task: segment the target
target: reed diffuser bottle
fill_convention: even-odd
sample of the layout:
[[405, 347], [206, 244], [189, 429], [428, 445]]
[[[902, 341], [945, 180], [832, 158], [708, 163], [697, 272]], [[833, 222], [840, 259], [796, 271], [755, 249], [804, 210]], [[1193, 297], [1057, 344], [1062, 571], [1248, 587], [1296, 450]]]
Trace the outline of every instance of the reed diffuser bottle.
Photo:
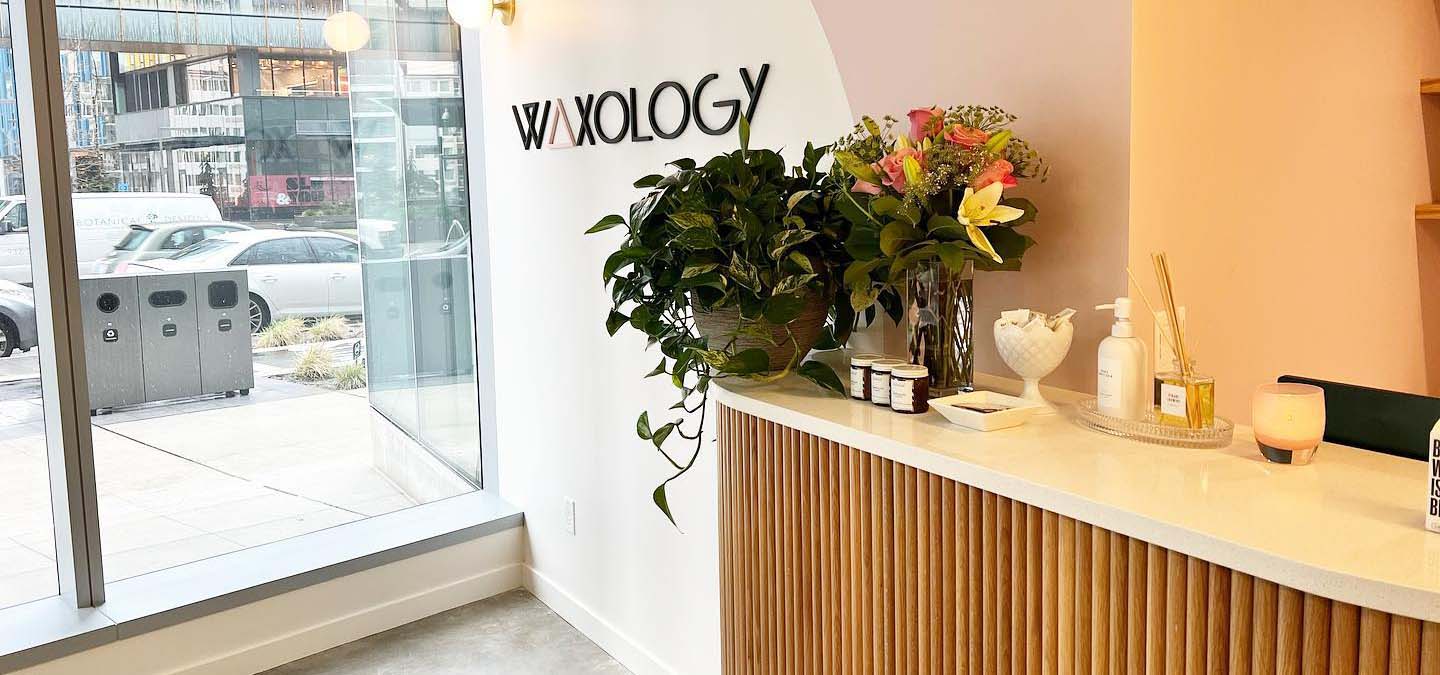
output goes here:
[[1215, 383], [1212, 377], [1199, 373], [1187, 348], [1184, 325], [1175, 298], [1173, 281], [1166, 255], [1158, 252], [1152, 256], [1163, 312], [1157, 312], [1143, 292], [1139, 291], [1142, 299], [1153, 314], [1166, 319], [1159, 327], [1167, 345], [1175, 356], [1173, 371], [1155, 374], [1156, 384], [1155, 416], [1162, 425], [1195, 429], [1213, 428]]

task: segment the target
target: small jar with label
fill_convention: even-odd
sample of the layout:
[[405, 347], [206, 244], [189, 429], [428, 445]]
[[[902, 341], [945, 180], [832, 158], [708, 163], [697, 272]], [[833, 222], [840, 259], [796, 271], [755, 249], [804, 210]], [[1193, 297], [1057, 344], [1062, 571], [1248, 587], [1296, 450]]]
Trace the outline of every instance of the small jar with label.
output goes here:
[[881, 354], [863, 353], [852, 356], [850, 360], [850, 397], [859, 400], [871, 400], [872, 393], [871, 388], [871, 369], [874, 362], [886, 358]]
[[928, 368], [922, 365], [908, 365], [894, 366], [891, 371], [890, 406], [893, 411], [910, 414], [926, 413], [929, 409], [929, 377]]
[[872, 364], [870, 377], [871, 383], [871, 400], [874, 404], [887, 407], [890, 405], [891, 374], [893, 367], [906, 365], [905, 361], [894, 359], [879, 359]]

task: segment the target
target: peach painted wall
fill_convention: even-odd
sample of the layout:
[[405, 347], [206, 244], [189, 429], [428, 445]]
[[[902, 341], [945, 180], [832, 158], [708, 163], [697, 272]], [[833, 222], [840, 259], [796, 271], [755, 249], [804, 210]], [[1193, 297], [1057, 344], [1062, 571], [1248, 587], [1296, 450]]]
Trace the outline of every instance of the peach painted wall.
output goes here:
[[[1022, 189], [1041, 208], [1040, 220], [1022, 229], [1040, 242], [1026, 255], [1023, 272], [981, 274], [976, 285], [977, 368], [984, 372], [1009, 373], [994, 351], [991, 325], [1001, 310], [1022, 306], [1053, 312], [1067, 306], [1080, 309], [1072, 355], [1047, 382], [1076, 389], [1094, 389], [1096, 344], [1109, 330], [1109, 318], [1087, 309], [1124, 291], [1129, 185], [1130, 3], [1051, 0], [982, 3], [971, 0], [907, 0], [902, 16], [861, 0], [813, 0], [828, 37], [854, 113], [902, 117], [912, 106], [965, 103], [998, 105], [1021, 117], [1015, 128], [1053, 163], [1050, 181]], [[905, 353], [903, 334], [893, 330], [886, 340], [890, 353]]]
[[[1418, 79], [1440, 75], [1440, 34], [1435, 0], [1286, 0], [1259, 3], [1252, 0], [1135, 0], [1129, 239], [1131, 264], [1154, 294], [1149, 252], [1164, 249], [1171, 259], [1180, 303], [1188, 307], [1192, 348], [1203, 370], [1216, 376], [1219, 413], [1248, 420], [1249, 394], [1259, 383], [1290, 373], [1416, 392], [1440, 390], [1440, 331], [1423, 332], [1422, 310], [1440, 327], [1437, 226], [1414, 221], [1413, 205], [1432, 200]], [[1427, 387], [1426, 346], [1432, 359]]]

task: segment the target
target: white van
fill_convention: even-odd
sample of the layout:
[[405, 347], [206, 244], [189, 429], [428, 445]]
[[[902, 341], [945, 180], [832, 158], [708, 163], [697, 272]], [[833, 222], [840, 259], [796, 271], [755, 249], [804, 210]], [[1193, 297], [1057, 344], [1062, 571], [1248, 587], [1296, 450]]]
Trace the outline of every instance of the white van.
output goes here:
[[[76, 254], [80, 269], [88, 273], [95, 261], [110, 253], [114, 246], [130, 233], [132, 225], [156, 225], [179, 222], [214, 222], [222, 220], [220, 211], [211, 197], [194, 193], [118, 192], [114, 193], [79, 193], [73, 195], [76, 238]], [[0, 279], [23, 283], [31, 283], [31, 264], [29, 252], [28, 223], [24, 196], [0, 197]]]

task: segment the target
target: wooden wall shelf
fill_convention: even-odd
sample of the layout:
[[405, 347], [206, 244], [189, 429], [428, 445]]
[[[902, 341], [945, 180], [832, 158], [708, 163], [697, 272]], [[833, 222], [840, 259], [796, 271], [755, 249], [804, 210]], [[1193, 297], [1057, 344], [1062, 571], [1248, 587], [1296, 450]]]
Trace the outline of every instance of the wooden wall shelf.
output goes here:
[[1431, 203], [1429, 204], [1421, 204], [1416, 207], [1415, 215], [1417, 220], [1440, 220], [1440, 203]]
[[1440, 78], [1427, 78], [1420, 81], [1420, 90], [1422, 94], [1440, 94]]

